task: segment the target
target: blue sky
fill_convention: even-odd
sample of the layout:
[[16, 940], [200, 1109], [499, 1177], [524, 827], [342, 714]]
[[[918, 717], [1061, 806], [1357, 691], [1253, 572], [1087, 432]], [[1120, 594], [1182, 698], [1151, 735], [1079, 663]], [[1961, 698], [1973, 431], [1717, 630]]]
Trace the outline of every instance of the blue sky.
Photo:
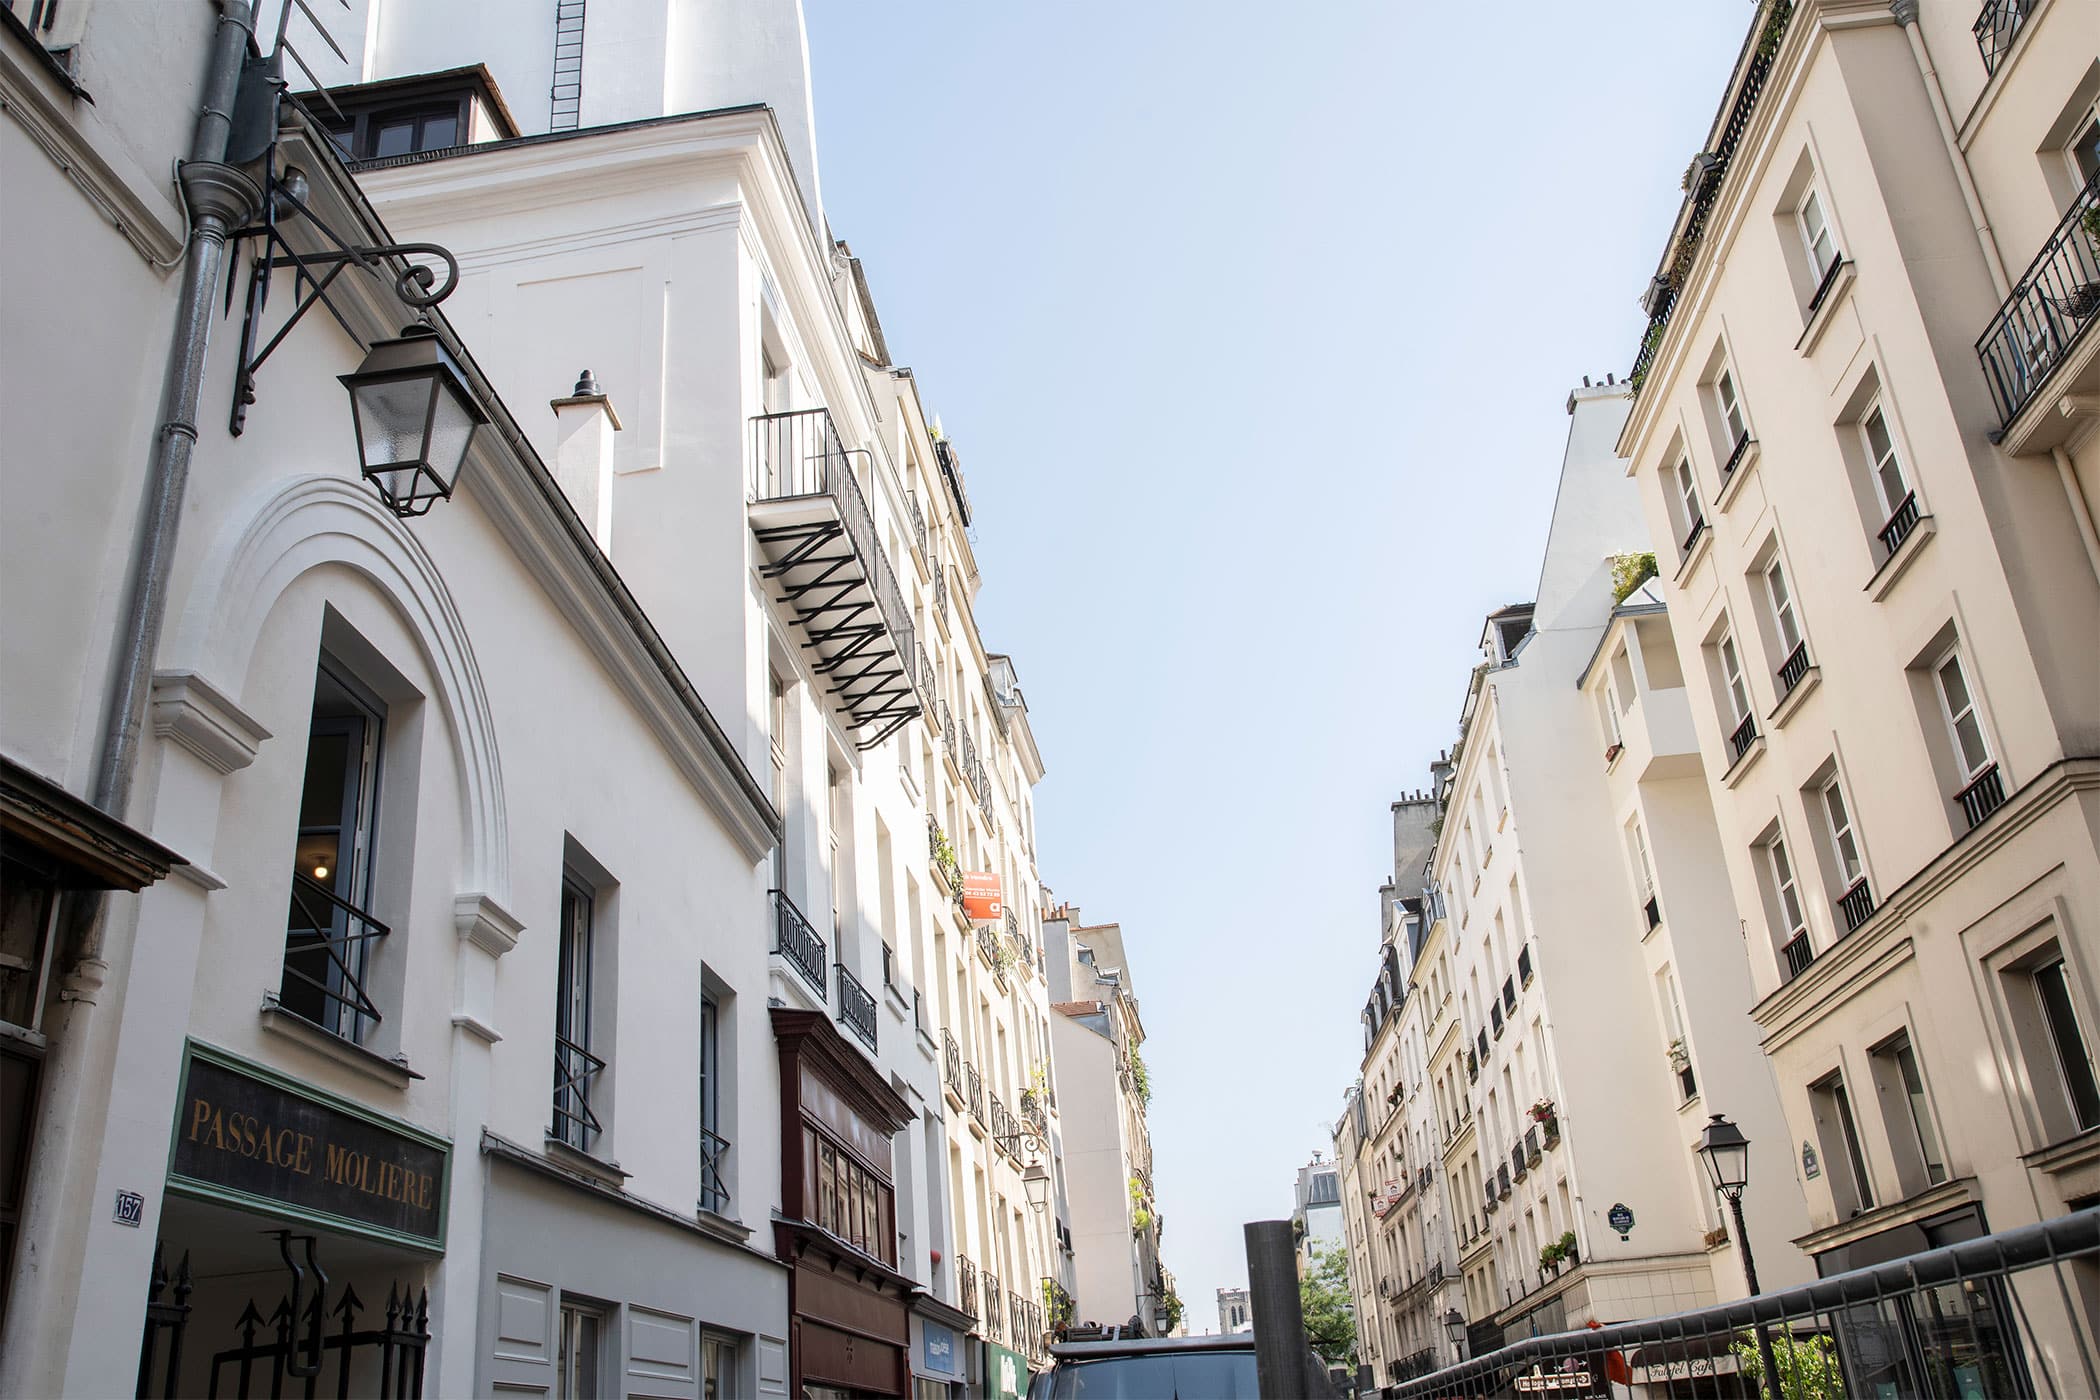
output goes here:
[[976, 612], [989, 647], [1013, 653], [1050, 774], [1038, 790], [1040, 869], [1057, 896], [1124, 927], [1149, 1039], [1157, 1189], [1191, 1331], [1216, 1327], [1213, 1290], [1245, 1281], [1240, 1224], [1289, 1214], [1294, 1172], [1326, 1138], [1362, 1053], [1358, 1014], [1375, 968], [1378, 886], [1390, 867], [1389, 805], [1450, 741], [1484, 613], [1532, 594], [1561, 451], [1569, 387], [1629, 367], [1642, 325], [1637, 306], [1752, 13], [1744, 0], [1242, 3], [806, 0], [822, 184], [831, 228], [864, 260], [893, 357], [910, 366], [965, 462], [985, 583]]

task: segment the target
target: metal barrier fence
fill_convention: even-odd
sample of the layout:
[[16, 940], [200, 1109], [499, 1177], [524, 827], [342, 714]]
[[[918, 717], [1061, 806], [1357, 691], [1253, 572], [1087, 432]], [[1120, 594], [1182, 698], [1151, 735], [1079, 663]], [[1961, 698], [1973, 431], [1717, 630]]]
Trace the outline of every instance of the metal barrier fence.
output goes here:
[[2036, 1224], [1925, 1251], [1781, 1291], [1667, 1316], [1530, 1338], [1383, 1390], [1394, 1398], [1548, 1397], [1552, 1400], [1720, 1400], [1724, 1397], [1764, 1400], [2061, 1400], [2100, 1395], [2095, 1330], [2100, 1324], [2100, 1206]]

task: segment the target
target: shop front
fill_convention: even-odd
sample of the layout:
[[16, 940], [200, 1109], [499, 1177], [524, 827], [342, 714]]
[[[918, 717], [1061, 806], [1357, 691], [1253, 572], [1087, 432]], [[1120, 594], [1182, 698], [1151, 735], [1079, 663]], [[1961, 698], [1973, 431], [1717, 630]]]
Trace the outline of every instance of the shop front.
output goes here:
[[911, 1392], [910, 1308], [917, 1286], [897, 1270], [893, 1135], [916, 1121], [911, 1106], [868, 1060], [847, 1043], [823, 1013], [774, 1008], [771, 1015], [780, 1060], [782, 1111], [782, 1212], [775, 1225], [777, 1255], [789, 1265], [789, 1394], [823, 1400], [868, 1396], [905, 1396]]
[[138, 1393], [243, 1396], [287, 1393], [345, 1396], [382, 1393], [408, 1400], [423, 1395], [430, 1322], [430, 1288], [445, 1245], [451, 1150], [447, 1140], [269, 1068], [191, 1039], [185, 1049], [143, 1339]]
[[983, 1371], [985, 1400], [1022, 1400], [1029, 1388], [1030, 1378], [1027, 1359], [1019, 1354], [990, 1342], [983, 1342]]
[[924, 1294], [914, 1302], [910, 1325], [913, 1400], [961, 1400], [967, 1380], [966, 1348], [969, 1342], [968, 1330], [973, 1321], [969, 1315]]

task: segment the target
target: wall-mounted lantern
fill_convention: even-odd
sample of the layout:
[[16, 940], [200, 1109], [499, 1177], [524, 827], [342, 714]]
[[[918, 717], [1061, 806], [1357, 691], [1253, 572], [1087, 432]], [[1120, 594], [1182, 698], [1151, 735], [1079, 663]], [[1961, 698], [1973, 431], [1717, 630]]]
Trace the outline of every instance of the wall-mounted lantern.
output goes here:
[[361, 471], [393, 511], [403, 518], [424, 515], [438, 499], [450, 499], [475, 429], [488, 420], [459, 369], [430, 326], [408, 326], [398, 338], [374, 342], [357, 371], [339, 377], [351, 395]]

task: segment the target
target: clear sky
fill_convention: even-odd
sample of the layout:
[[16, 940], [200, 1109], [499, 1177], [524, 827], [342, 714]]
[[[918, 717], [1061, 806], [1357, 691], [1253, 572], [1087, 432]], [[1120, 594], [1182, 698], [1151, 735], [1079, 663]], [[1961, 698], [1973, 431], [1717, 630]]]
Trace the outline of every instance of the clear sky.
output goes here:
[[1038, 790], [1039, 865], [1054, 894], [1124, 928], [1145, 1024], [1164, 1250], [1196, 1331], [1216, 1327], [1214, 1289], [1244, 1282], [1243, 1221], [1288, 1216], [1295, 1171], [1327, 1138], [1362, 1054], [1359, 1013], [1376, 967], [1378, 886], [1390, 871], [1390, 801], [1427, 781], [1426, 763], [1450, 743], [1485, 612], [1532, 596], [1574, 384], [1630, 367], [1643, 323], [1637, 307], [1753, 10], [1745, 0], [1384, 0], [1125, 0], [1120, 5], [1041, 0], [807, 0], [822, 189], [832, 230], [863, 259], [894, 359], [910, 366], [964, 460], [985, 584], [976, 613], [989, 647], [1013, 653], [1049, 775]]

